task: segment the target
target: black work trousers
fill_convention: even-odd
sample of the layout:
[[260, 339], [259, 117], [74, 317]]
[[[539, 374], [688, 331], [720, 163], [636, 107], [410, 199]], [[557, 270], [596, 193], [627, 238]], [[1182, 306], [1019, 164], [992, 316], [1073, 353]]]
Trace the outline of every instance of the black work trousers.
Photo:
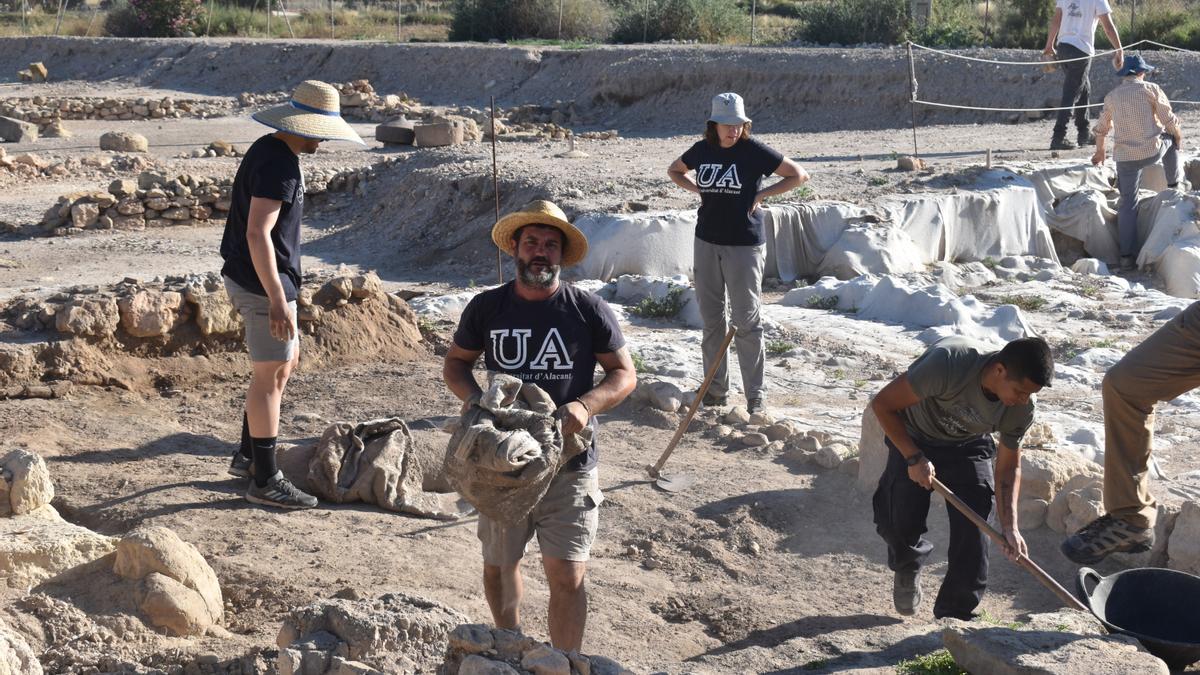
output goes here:
[[[925, 536], [931, 492], [909, 479], [904, 458], [889, 439], [887, 464], [873, 498], [874, 520], [878, 532], [888, 546], [888, 566], [894, 571], [914, 571], [923, 566], [934, 546]], [[988, 569], [988, 538], [973, 523], [951, 506], [947, 505], [949, 524], [948, 568], [933, 607], [934, 616], [969, 619], [982, 598], [986, 585]], [[992, 461], [997, 450], [990, 435], [962, 442], [952, 443], [918, 442], [919, 446], [934, 466], [936, 477], [983, 518], [987, 520], [992, 510], [994, 487]]]
[[[1082, 60], [1061, 64], [1065, 77], [1060, 107], [1065, 108], [1058, 111], [1056, 123], [1053, 132], [1053, 139], [1061, 139], [1065, 137], [1069, 120], [1074, 112], [1075, 124], [1078, 133], [1082, 135], [1089, 131], [1089, 114], [1090, 88], [1089, 73], [1092, 59], [1085, 58]], [[1073, 59], [1087, 57], [1086, 53], [1071, 44], [1059, 43], [1057, 53], [1057, 59]], [[1074, 107], [1074, 111], [1069, 108]]]

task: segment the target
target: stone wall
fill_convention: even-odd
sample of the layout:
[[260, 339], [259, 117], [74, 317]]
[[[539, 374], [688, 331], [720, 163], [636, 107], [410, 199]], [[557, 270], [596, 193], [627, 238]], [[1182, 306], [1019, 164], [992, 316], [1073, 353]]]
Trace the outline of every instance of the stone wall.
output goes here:
[[36, 124], [43, 130], [54, 122], [64, 120], [139, 120], [190, 117], [208, 117], [228, 115], [234, 103], [228, 100], [177, 100], [167, 96], [160, 99], [136, 98], [85, 97], [49, 97], [39, 96], [19, 98], [8, 98], [0, 102], [0, 115]]

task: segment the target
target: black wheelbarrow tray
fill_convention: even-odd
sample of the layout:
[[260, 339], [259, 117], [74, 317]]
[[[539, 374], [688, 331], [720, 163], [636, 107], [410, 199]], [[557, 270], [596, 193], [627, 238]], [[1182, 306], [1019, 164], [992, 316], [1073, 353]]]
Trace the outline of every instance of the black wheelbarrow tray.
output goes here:
[[1080, 569], [1077, 579], [1077, 592], [1081, 600], [1110, 631], [1129, 635], [1139, 640], [1149, 652], [1160, 658], [1173, 670], [1183, 670], [1200, 659], [1200, 577], [1174, 570], [1158, 568], [1136, 568], [1122, 571], [1109, 576], [1102, 576], [1092, 569], [1085, 567]]

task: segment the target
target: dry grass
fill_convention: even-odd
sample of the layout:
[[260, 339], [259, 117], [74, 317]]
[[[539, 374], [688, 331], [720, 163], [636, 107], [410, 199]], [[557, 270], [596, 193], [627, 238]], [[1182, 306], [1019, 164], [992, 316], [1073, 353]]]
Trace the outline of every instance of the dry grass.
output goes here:
[[[37, 10], [28, 12], [23, 25], [21, 12], [0, 12], [0, 37], [13, 37], [25, 35], [51, 35], [55, 34], [56, 16], [52, 13], [47, 13]], [[78, 12], [72, 11], [66, 13], [57, 34], [67, 36], [106, 36], [104, 29], [105, 12]]]

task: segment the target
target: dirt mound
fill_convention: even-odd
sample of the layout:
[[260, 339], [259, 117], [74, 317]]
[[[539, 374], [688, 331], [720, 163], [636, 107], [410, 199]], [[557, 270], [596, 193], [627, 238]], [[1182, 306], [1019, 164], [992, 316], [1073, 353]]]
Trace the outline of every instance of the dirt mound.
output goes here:
[[[292, 86], [309, 77], [335, 82], [367, 78], [380, 93], [405, 93], [431, 104], [470, 104], [482, 107], [490, 94], [503, 106], [575, 100], [580, 117], [588, 124], [619, 127], [623, 131], [675, 130], [702, 125], [710, 97], [718, 91], [736, 90], [746, 97], [758, 131], [895, 128], [910, 124], [907, 56], [899, 48], [739, 48], [689, 45], [610, 46], [579, 50], [471, 44], [395, 44], [352, 42], [217, 40], [134, 40], [36, 37], [0, 40], [0, 69], [13, 72], [35, 58], [45, 61], [58, 80], [125, 80], [135, 85], [210, 95], [234, 96], [257, 83], [263, 91]], [[1019, 108], [1053, 106], [1061, 94], [1061, 76], [1033, 67], [988, 65], [918, 51], [919, 94], [925, 100], [966, 105]], [[1189, 54], [1156, 53], [1154, 61], [1162, 70], [1158, 80], [1172, 98], [1200, 99], [1200, 77]], [[995, 113], [960, 112], [918, 108], [921, 122], [997, 121]], [[1024, 50], [978, 49], [966, 52], [978, 58], [1036, 62], [1036, 53]], [[1118, 78], [1093, 77], [1096, 101], [1118, 82]], [[998, 118], [1019, 121], [1025, 116], [1010, 112]], [[261, 77], [265, 65], [274, 76]]]

